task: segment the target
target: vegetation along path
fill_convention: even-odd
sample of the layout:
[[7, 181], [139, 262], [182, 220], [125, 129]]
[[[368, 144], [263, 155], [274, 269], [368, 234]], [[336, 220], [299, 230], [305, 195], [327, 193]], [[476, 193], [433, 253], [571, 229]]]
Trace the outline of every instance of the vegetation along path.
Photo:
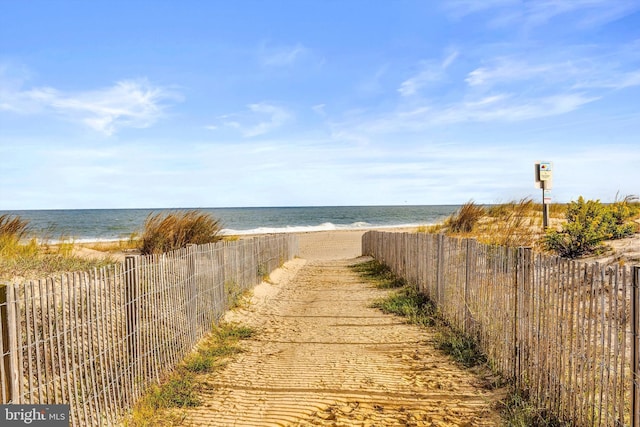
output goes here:
[[402, 318], [385, 314], [370, 306], [373, 301], [394, 291], [377, 289], [348, 266], [367, 259], [360, 258], [348, 260], [295, 259], [271, 277], [271, 283], [264, 283], [255, 289], [250, 303], [230, 313], [228, 320], [255, 327], [258, 332], [249, 340], [243, 342], [245, 350], [223, 369], [200, 379], [202, 405], [187, 410], [183, 425], [200, 426], [490, 426], [501, 424], [496, 404], [502, 392], [483, 387], [483, 380], [473, 373], [458, 366], [431, 345], [434, 331], [405, 323]]

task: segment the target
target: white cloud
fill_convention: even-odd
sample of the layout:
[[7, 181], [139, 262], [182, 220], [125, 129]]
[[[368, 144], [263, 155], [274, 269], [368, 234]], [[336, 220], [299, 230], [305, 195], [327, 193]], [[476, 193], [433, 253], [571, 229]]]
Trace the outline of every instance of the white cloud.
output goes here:
[[322, 116], [326, 116], [325, 107], [327, 106], [324, 104], [318, 104], [311, 107], [313, 111]]
[[519, 0], [448, 0], [445, 4], [445, 8], [450, 14], [456, 18], [460, 18], [470, 14], [484, 11], [489, 9], [502, 8], [510, 6], [516, 6], [520, 4]]
[[73, 116], [81, 117], [84, 123], [98, 131], [110, 135], [120, 128], [125, 127], [145, 128], [151, 125], [162, 115], [163, 109], [162, 100], [173, 96], [164, 89], [150, 85], [145, 79], [136, 81], [121, 81], [112, 87], [97, 91], [83, 93], [73, 97], [59, 97], [50, 103], [52, 107]]
[[438, 65], [424, 63], [421, 71], [412, 77], [402, 82], [398, 90], [399, 93], [404, 97], [414, 95], [422, 88], [430, 84], [437, 82], [442, 79], [442, 68]]
[[356, 85], [356, 90], [360, 95], [369, 96], [375, 96], [380, 94], [384, 92], [383, 83], [382, 81], [388, 71], [388, 65], [384, 65], [379, 67], [375, 73], [364, 78], [361, 82]]
[[608, 52], [604, 57], [593, 56], [571, 57], [569, 53], [565, 53], [566, 58], [561, 61], [543, 61], [536, 64], [530, 60], [511, 58], [499, 58], [489, 61], [490, 65], [481, 66], [468, 73], [465, 81], [470, 87], [484, 89], [496, 87], [506, 87], [512, 84], [528, 80], [535, 82], [535, 86], [531, 86], [528, 90], [543, 93], [547, 91], [559, 91], [569, 88], [574, 90], [619, 89], [640, 85], [640, 64], [634, 67], [633, 61], [626, 57], [623, 51]]
[[581, 106], [599, 99], [598, 97], [591, 97], [578, 93], [566, 93], [525, 100], [512, 100], [507, 96], [495, 96], [483, 99], [478, 102], [467, 103], [452, 109], [450, 118], [455, 121], [465, 118], [470, 121], [486, 122], [491, 121], [519, 121], [563, 114], [576, 110]]
[[471, 98], [444, 105], [423, 104], [415, 107], [381, 114], [375, 117], [359, 117], [334, 126], [334, 135], [350, 135], [350, 140], [365, 139], [370, 135], [383, 134], [391, 134], [397, 132], [421, 132], [433, 127], [472, 122], [486, 123], [491, 122], [515, 122], [565, 114], [575, 110], [588, 103], [595, 101], [600, 98], [580, 93], [566, 93], [530, 98], [522, 98], [506, 92], [477, 98]]
[[421, 61], [421, 70], [416, 74], [410, 78], [402, 82], [398, 90], [401, 95], [405, 97], [414, 95], [419, 92], [422, 88], [438, 82], [444, 79], [445, 75], [445, 70], [454, 62], [458, 55], [458, 51], [452, 51], [440, 64], [433, 61]]
[[296, 60], [308, 52], [308, 49], [298, 42], [295, 46], [287, 46], [274, 48], [270, 48], [263, 45], [261, 51], [261, 61], [263, 65], [276, 67], [289, 66], [296, 62]]
[[492, 16], [488, 23], [490, 27], [516, 26], [530, 28], [542, 26], [559, 16], [568, 17], [566, 24], [581, 28], [591, 28], [607, 24], [635, 12], [640, 9], [640, 4], [634, 0], [531, 0], [527, 1], [515, 0], [450, 0], [445, 4], [445, 8], [453, 18], [459, 19], [468, 15], [490, 11]]
[[163, 115], [164, 101], [180, 99], [179, 95], [165, 88], [154, 86], [145, 79], [123, 80], [118, 82], [113, 86], [98, 90], [70, 93], [66, 93], [50, 87], [38, 87], [26, 90], [19, 88], [0, 92], [0, 109], [22, 114], [51, 113], [85, 125], [106, 135], [111, 135], [123, 128], [129, 127], [138, 128], [145, 128], [151, 126]]
[[[249, 138], [269, 133], [279, 128], [289, 121], [293, 118], [293, 114], [284, 108], [263, 102], [247, 105], [248, 111], [243, 113], [219, 116], [218, 119], [223, 126], [237, 129], [245, 137]], [[208, 129], [217, 129], [217, 125], [207, 126]]]
[[564, 79], [568, 70], [567, 64], [537, 64], [533, 65], [526, 62], [503, 58], [493, 61], [495, 64], [491, 66], [485, 66], [477, 68], [469, 73], [465, 81], [470, 86], [477, 86], [509, 83], [515, 81], [520, 81], [535, 78], [543, 80], [557, 78], [560, 76]]
[[640, 9], [640, 5], [636, 1], [630, 0], [574, 0], [570, 1], [558, 0], [538, 0], [527, 3], [526, 7], [527, 11], [527, 20], [530, 24], [539, 25], [546, 23], [557, 16], [572, 13], [576, 13], [578, 16], [577, 22], [579, 26], [586, 27], [593, 27], [605, 24], [611, 22]]
[[602, 73], [601, 75], [591, 76], [587, 76], [582, 80], [575, 84], [573, 87], [577, 89], [591, 89], [595, 88], [610, 89], [614, 89], [614, 90], [637, 86], [640, 86], [640, 70], [633, 70], [635, 71], [623, 72], [618, 72]]
[[457, 58], [459, 56], [459, 52], [457, 50], [453, 51], [444, 59], [442, 63], [442, 67], [443, 69], [447, 69]]
[[249, 105], [249, 109], [253, 112], [263, 117], [266, 115], [267, 119], [261, 121], [257, 124], [248, 128], [243, 131], [243, 136], [250, 137], [261, 135], [267, 133], [280, 127], [292, 117], [288, 111], [282, 108], [272, 105], [263, 103]]

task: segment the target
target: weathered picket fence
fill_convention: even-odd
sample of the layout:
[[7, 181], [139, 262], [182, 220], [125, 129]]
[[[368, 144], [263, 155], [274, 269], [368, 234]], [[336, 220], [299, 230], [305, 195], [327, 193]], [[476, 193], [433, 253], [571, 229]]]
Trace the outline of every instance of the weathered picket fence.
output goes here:
[[443, 235], [396, 233], [370, 231], [363, 236], [363, 254], [370, 255], [391, 268], [393, 272], [415, 285], [434, 302], [446, 320], [454, 327], [476, 338], [492, 365], [504, 376], [511, 379], [521, 391], [527, 394], [535, 405], [571, 425], [588, 426], [640, 426], [640, 267], [607, 267], [536, 254], [526, 248], [509, 248], [479, 244], [475, 240], [450, 238]]
[[150, 384], [156, 383], [181, 360], [220, 318], [237, 294], [259, 283], [266, 275], [297, 254], [298, 248], [297, 235], [283, 234], [206, 245], [194, 246], [157, 256], [131, 256], [123, 263], [99, 270], [69, 274], [43, 280], [0, 286], [1, 343], [0, 393], [1, 403], [70, 404], [72, 426], [116, 425]]

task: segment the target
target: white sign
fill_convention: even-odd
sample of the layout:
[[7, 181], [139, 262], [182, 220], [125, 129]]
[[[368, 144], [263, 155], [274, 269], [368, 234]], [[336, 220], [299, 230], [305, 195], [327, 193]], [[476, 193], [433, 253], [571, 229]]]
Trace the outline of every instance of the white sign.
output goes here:
[[553, 162], [545, 162], [539, 161], [534, 163], [535, 173], [535, 182], [536, 188], [540, 188], [546, 190], [552, 189], [553, 179]]
[[548, 181], [552, 179], [552, 163], [550, 162], [541, 162], [539, 168], [539, 176], [541, 181]]

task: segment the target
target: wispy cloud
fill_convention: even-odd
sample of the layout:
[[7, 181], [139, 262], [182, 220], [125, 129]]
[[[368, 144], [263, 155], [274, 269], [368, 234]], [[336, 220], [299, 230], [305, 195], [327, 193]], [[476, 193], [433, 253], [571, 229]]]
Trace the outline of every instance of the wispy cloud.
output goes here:
[[398, 90], [399, 93], [403, 96], [409, 96], [417, 94], [423, 87], [436, 83], [444, 79], [445, 75], [445, 70], [454, 62], [458, 55], [457, 50], [449, 54], [444, 60], [439, 63], [432, 61], [422, 61], [420, 65], [421, 70], [416, 74], [410, 78], [402, 82]]
[[488, 22], [489, 27], [501, 27], [511, 25], [515, 25], [528, 28], [538, 27], [546, 24], [560, 16], [571, 18], [567, 22], [578, 28], [591, 28], [603, 25], [616, 20], [640, 10], [640, 4], [634, 0], [531, 0], [527, 1], [515, 0], [451, 0], [446, 3], [445, 8], [453, 18], [459, 19], [468, 15], [490, 11], [492, 15]]
[[640, 86], [640, 65], [638, 69], [629, 71], [611, 70], [607, 73], [601, 73], [586, 75], [574, 84], [572, 88], [581, 90], [590, 89], [609, 89], [618, 90], [636, 86]]
[[515, 7], [519, 6], [520, 2], [519, 0], [449, 0], [444, 3], [444, 8], [449, 14], [455, 18], [460, 18], [472, 14], [491, 9], [510, 7]]
[[459, 52], [456, 50], [452, 50], [443, 61], [441, 65], [443, 69], [447, 69], [457, 58], [459, 56]]
[[410, 78], [402, 82], [397, 91], [404, 97], [414, 95], [419, 92], [419, 90], [428, 85], [437, 82], [442, 79], [443, 74], [442, 69], [439, 65], [431, 63], [422, 63], [422, 70]]
[[[250, 104], [247, 107], [248, 111], [220, 116], [219, 115], [218, 120], [222, 126], [236, 129], [245, 137], [249, 138], [269, 133], [279, 128], [289, 121], [293, 118], [293, 114], [284, 108], [264, 102], [260, 103]], [[210, 125], [205, 128], [212, 130], [218, 129], [218, 125]]]
[[[368, 110], [343, 115], [342, 120], [334, 118], [331, 124], [332, 136], [337, 139], [358, 143], [375, 140], [375, 134], [418, 133], [453, 124], [476, 123], [514, 123], [568, 114], [607, 97], [616, 90], [640, 86], [640, 59], [636, 42], [625, 45], [566, 45], [557, 50], [528, 49], [525, 56], [520, 50], [509, 51], [510, 45], [502, 45], [498, 55], [491, 55], [491, 49], [474, 65], [472, 55], [465, 55], [464, 60], [451, 67], [458, 59], [458, 50], [452, 51], [442, 60], [419, 61], [419, 72], [402, 82], [397, 91], [399, 96], [394, 104], [389, 103], [374, 113]], [[495, 2], [506, 6], [510, 2]], [[469, 67], [465, 74], [464, 67]]]
[[477, 97], [446, 104], [426, 103], [410, 108], [378, 114], [374, 117], [358, 117], [333, 124], [333, 136], [340, 136], [348, 135], [350, 141], [367, 140], [369, 136], [380, 134], [391, 134], [399, 132], [422, 132], [428, 129], [436, 127], [464, 123], [516, 122], [564, 114], [574, 111], [584, 105], [595, 101], [600, 98], [582, 93], [567, 93], [536, 97], [524, 97], [508, 93], [501, 93], [482, 97]]
[[530, 64], [524, 61], [501, 58], [493, 61], [493, 65], [479, 67], [468, 73], [468, 75], [465, 81], [469, 86], [492, 86], [495, 84], [511, 83], [515, 81], [529, 80], [534, 78], [540, 79], [556, 78], [561, 75], [563, 79], [567, 77], [566, 73], [570, 67], [566, 64]]
[[289, 66], [295, 63], [301, 57], [309, 52], [309, 50], [301, 44], [299, 42], [293, 46], [288, 46], [270, 47], [264, 44], [261, 48], [260, 59], [263, 65], [277, 67]]
[[535, 25], [539, 25], [544, 24], [557, 16], [573, 13], [576, 13], [576, 22], [579, 26], [586, 27], [592, 27], [602, 25], [620, 18], [640, 9], [640, 5], [635, 0], [574, 0], [570, 1], [556, 0], [539, 0], [526, 3], [526, 15], [528, 23]]
[[369, 75], [356, 85], [356, 89], [359, 95], [366, 96], [377, 96], [385, 91], [383, 82], [383, 78], [385, 77], [388, 72], [389, 66], [385, 64], [379, 67], [374, 73]]
[[74, 117], [79, 117], [87, 125], [99, 131], [109, 135], [124, 127], [144, 128], [150, 126], [162, 116], [164, 107], [162, 101], [169, 98], [176, 99], [175, 95], [162, 88], [153, 86], [146, 80], [119, 81], [115, 86], [101, 90], [83, 93], [76, 96], [58, 96], [53, 98], [50, 103], [51, 107]]
[[563, 61], [546, 61], [534, 62], [530, 59], [511, 57], [502, 57], [487, 61], [487, 64], [477, 68], [468, 73], [465, 81], [470, 87], [478, 89], [489, 89], [497, 87], [508, 87], [513, 84], [528, 81], [536, 82], [534, 92], [558, 91], [570, 89], [577, 90], [612, 89], [620, 89], [640, 85], [640, 61], [625, 57], [624, 50], [619, 52], [614, 51], [601, 55], [573, 57], [571, 52], [566, 52]]
[[175, 101], [181, 99], [180, 95], [174, 91], [150, 84], [146, 78], [135, 80], [123, 80], [110, 87], [101, 89], [74, 93], [61, 91], [50, 87], [37, 87], [29, 89], [14, 88], [0, 92], [0, 110], [23, 114], [50, 113], [87, 126], [106, 135], [111, 135], [123, 128], [145, 128], [152, 125], [163, 116], [166, 106], [165, 101]]
[[326, 116], [327, 114], [325, 110], [326, 104], [316, 104], [318, 105], [313, 105], [311, 108], [314, 112], [321, 116]]

